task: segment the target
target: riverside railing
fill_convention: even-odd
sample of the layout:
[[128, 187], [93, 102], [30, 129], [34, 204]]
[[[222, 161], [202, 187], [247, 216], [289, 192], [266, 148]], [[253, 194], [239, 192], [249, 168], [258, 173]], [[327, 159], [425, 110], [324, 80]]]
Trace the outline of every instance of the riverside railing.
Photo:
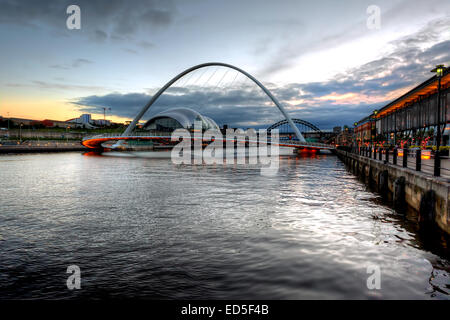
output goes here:
[[[122, 136], [122, 134], [120, 133], [102, 133], [104, 134], [91, 135], [83, 137], [82, 141], [95, 139], [112, 138], [117, 138]], [[128, 137], [140, 137], [149, 136], [148, 132], [134, 132]], [[152, 134], [152, 136], [159, 136], [164, 137], [166, 136], [156, 134]], [[171, 137], [169, 136], [168, 136], [169, 138]]]
[[[335, 149], [334, 145], [327, 144], [314, 142], [307, 142], [293, 141], [279, 141], [278, 144], [282, 145], [286, 144], [287, 145], [297, 145], [303, 147]], [[126, 137], [128, 138], [151, 137], [158, 137], [170, 140], [171, 136], [166, 133], [159, 134], [159, 133], [154, 134], [150, 134], [147, 132], [134, 132]], [[96, 139], [100, 139], [111, 138], [112, 141], [115, 138], [119, 138], [123, 136], [119, 133], [103, 133], [105, 134], [92, 135], [83, 137], [83, 141]], [[270, 143], [270, 137], [268, 137], [268, 143]], [[223, 139], [227, 141], [227, 138]]]
[[435, 154], [430, 150], [423, 150], [419, 148], [393, 148], [371, 147], [361, 147], [357, 148], [352, 148], [351, 151], [356, 154], [365, 157], [404, 168], [409, 168], [419, 172], [436, 176], [440, 176], [450, 180], [450, 160], [448, 156], [440, 156], [440, 161], [438, 161], [439, 168], [435, 168], [436, 161], [434, 161]]

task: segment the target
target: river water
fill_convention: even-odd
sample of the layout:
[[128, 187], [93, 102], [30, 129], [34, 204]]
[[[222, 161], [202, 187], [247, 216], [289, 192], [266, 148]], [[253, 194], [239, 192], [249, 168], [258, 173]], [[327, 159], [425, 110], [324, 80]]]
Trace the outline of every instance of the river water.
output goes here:
[[[413, 216], [396, 213], [353, 176], [335, 156], [282, 157], [278, 174], [271, 176], [260, 175], [260, 171], [242, 166], [189, 166], [172, 164], [169, 159], [152, 159], [82, 155], [78, 153], [10, 155], [0, 156], [0, 299], [135, 298], [171, 298], [299, 299], [313, 298], [324, 299], [390, 299], [401, 298], [424, 299], [450, 299], [450, 257], [446, 240], [441, 234], [425, 235], [419, 230]], [[67, 290], [67, 268], [75, 264], [81, 269], [81, 290]], [[380, 289], [368, 289], [367, 282], [380, 268]]]

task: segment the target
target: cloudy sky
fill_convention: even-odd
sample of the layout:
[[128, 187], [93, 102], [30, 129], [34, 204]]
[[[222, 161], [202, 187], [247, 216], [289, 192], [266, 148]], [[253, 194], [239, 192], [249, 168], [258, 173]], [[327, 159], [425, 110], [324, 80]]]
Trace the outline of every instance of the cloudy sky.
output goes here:
[[[251, 73], [272, 91], [294, 117], [310, 121], [323, 129], [329, 129], [336, 125], [352, 124], [431, 76], [430, 69], [436, 64], [450, 64], [450, 1], [382, 0], [317, 0], [313, 1], [293, 0], [268, 1], [260, 0], [133, 0], [129, 1], [107, 0], [0, 0], [0, 70], [0, 115], [40, 119], [65, 120], [88, 112], [99, 118], [103, 117], [103, 107], [111, 109], [107, 117], [117, 121], [131, 119], [159, 87], [183, 70], [199, 63], [217, 61], [233, 64]], [[281, 114], [255, 85], [243, 76], [223, 68], [212, 67], [197, 71], [178, 81], [172, 89], [165, 93], [145, 118], [156, 112], [172, 107], [189, 107], [213, 118], [220, 124], [242, 127], [267, 125], [281, 119]], [[81, 30], [68, 30], [66, 8], [73, 3], [81, 8]], [[381, 11], [380, 29], [367, 27], [367, 7], [377, 5]]]

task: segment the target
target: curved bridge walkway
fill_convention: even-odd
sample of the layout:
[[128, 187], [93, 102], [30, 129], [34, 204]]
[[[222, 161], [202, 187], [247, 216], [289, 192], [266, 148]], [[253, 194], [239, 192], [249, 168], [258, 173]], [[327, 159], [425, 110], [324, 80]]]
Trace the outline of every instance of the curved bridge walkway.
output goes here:
[[[102, 148], [102, 144], [109, 141], [134, 140], [157, 140], [166, 142], [171, 141], [172, 136], [156, 136], [141, 134], [134, 133], [129, 136], [125, 136], [118, 134], [109, 134], [97, 135], [83, 138], [82, 143], [87, 148], [95, 149]], [[302, 149], [306, 148], [309, 149], [326, 149], [331, 150], [336, 148], [332, 145], [313, 142], [289, 141], [282, 141], [278, 143], [273, 143], [273, 145], [276, 145], [284, 147], [290, 147]], [[219, 141], [235, 141], [239, 143], [252, 143], [256, 144], [259, 142], [255, 140], [221, 139], [203, 139], [204, 142]], [[266, 144], [271, 145], [272, 143], [269, 140]], [[193, 136], [191, 139], [195, 140]]]

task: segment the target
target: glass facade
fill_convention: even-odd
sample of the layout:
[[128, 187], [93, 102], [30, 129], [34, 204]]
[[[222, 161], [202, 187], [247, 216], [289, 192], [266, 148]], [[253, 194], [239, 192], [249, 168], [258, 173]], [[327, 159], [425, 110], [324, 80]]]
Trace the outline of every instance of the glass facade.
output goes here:
[[183, 128], [183, 126], [176, 120], [172, 118], [166, 117], [160, 117], [158, 118], [153, 118], [151, 122], [149, 122], [147, 126], [146, 124], [146, 129], [151, 130], [167, 132], [171, 132], [179, 128]]
[[[399, 132], [409, 130], [414, 130], [437, 126], [437, 96], [436, 94], [429, 97], [421, 99], [401, 109], [388, 114], [380, 118], [376, 122], [376, 128], [377, 134], [384, 134], [394, 132]], [[441, 96], [440, 121], [441, 125], [450, 122], [450, 114], [448, 110], [448, 103], [450, 100], [448, 92], [444, 91]]]
[[204, 116], [197, 112], [191, 109], [187, 108], [178, 108], [176, 109], [172, 109], [158, 113], [150, 119], [147, 122], [144, 126], [144, 129], [148, 130], [164, 132], [171, 132], [179, 128], [184, 128], [190, 130], [194, 129], [195, 122], [200, 122], [203, 130], [214, 129], [220, 130], [219, 126], [217, 125], [215, 121], [208, 117]]

